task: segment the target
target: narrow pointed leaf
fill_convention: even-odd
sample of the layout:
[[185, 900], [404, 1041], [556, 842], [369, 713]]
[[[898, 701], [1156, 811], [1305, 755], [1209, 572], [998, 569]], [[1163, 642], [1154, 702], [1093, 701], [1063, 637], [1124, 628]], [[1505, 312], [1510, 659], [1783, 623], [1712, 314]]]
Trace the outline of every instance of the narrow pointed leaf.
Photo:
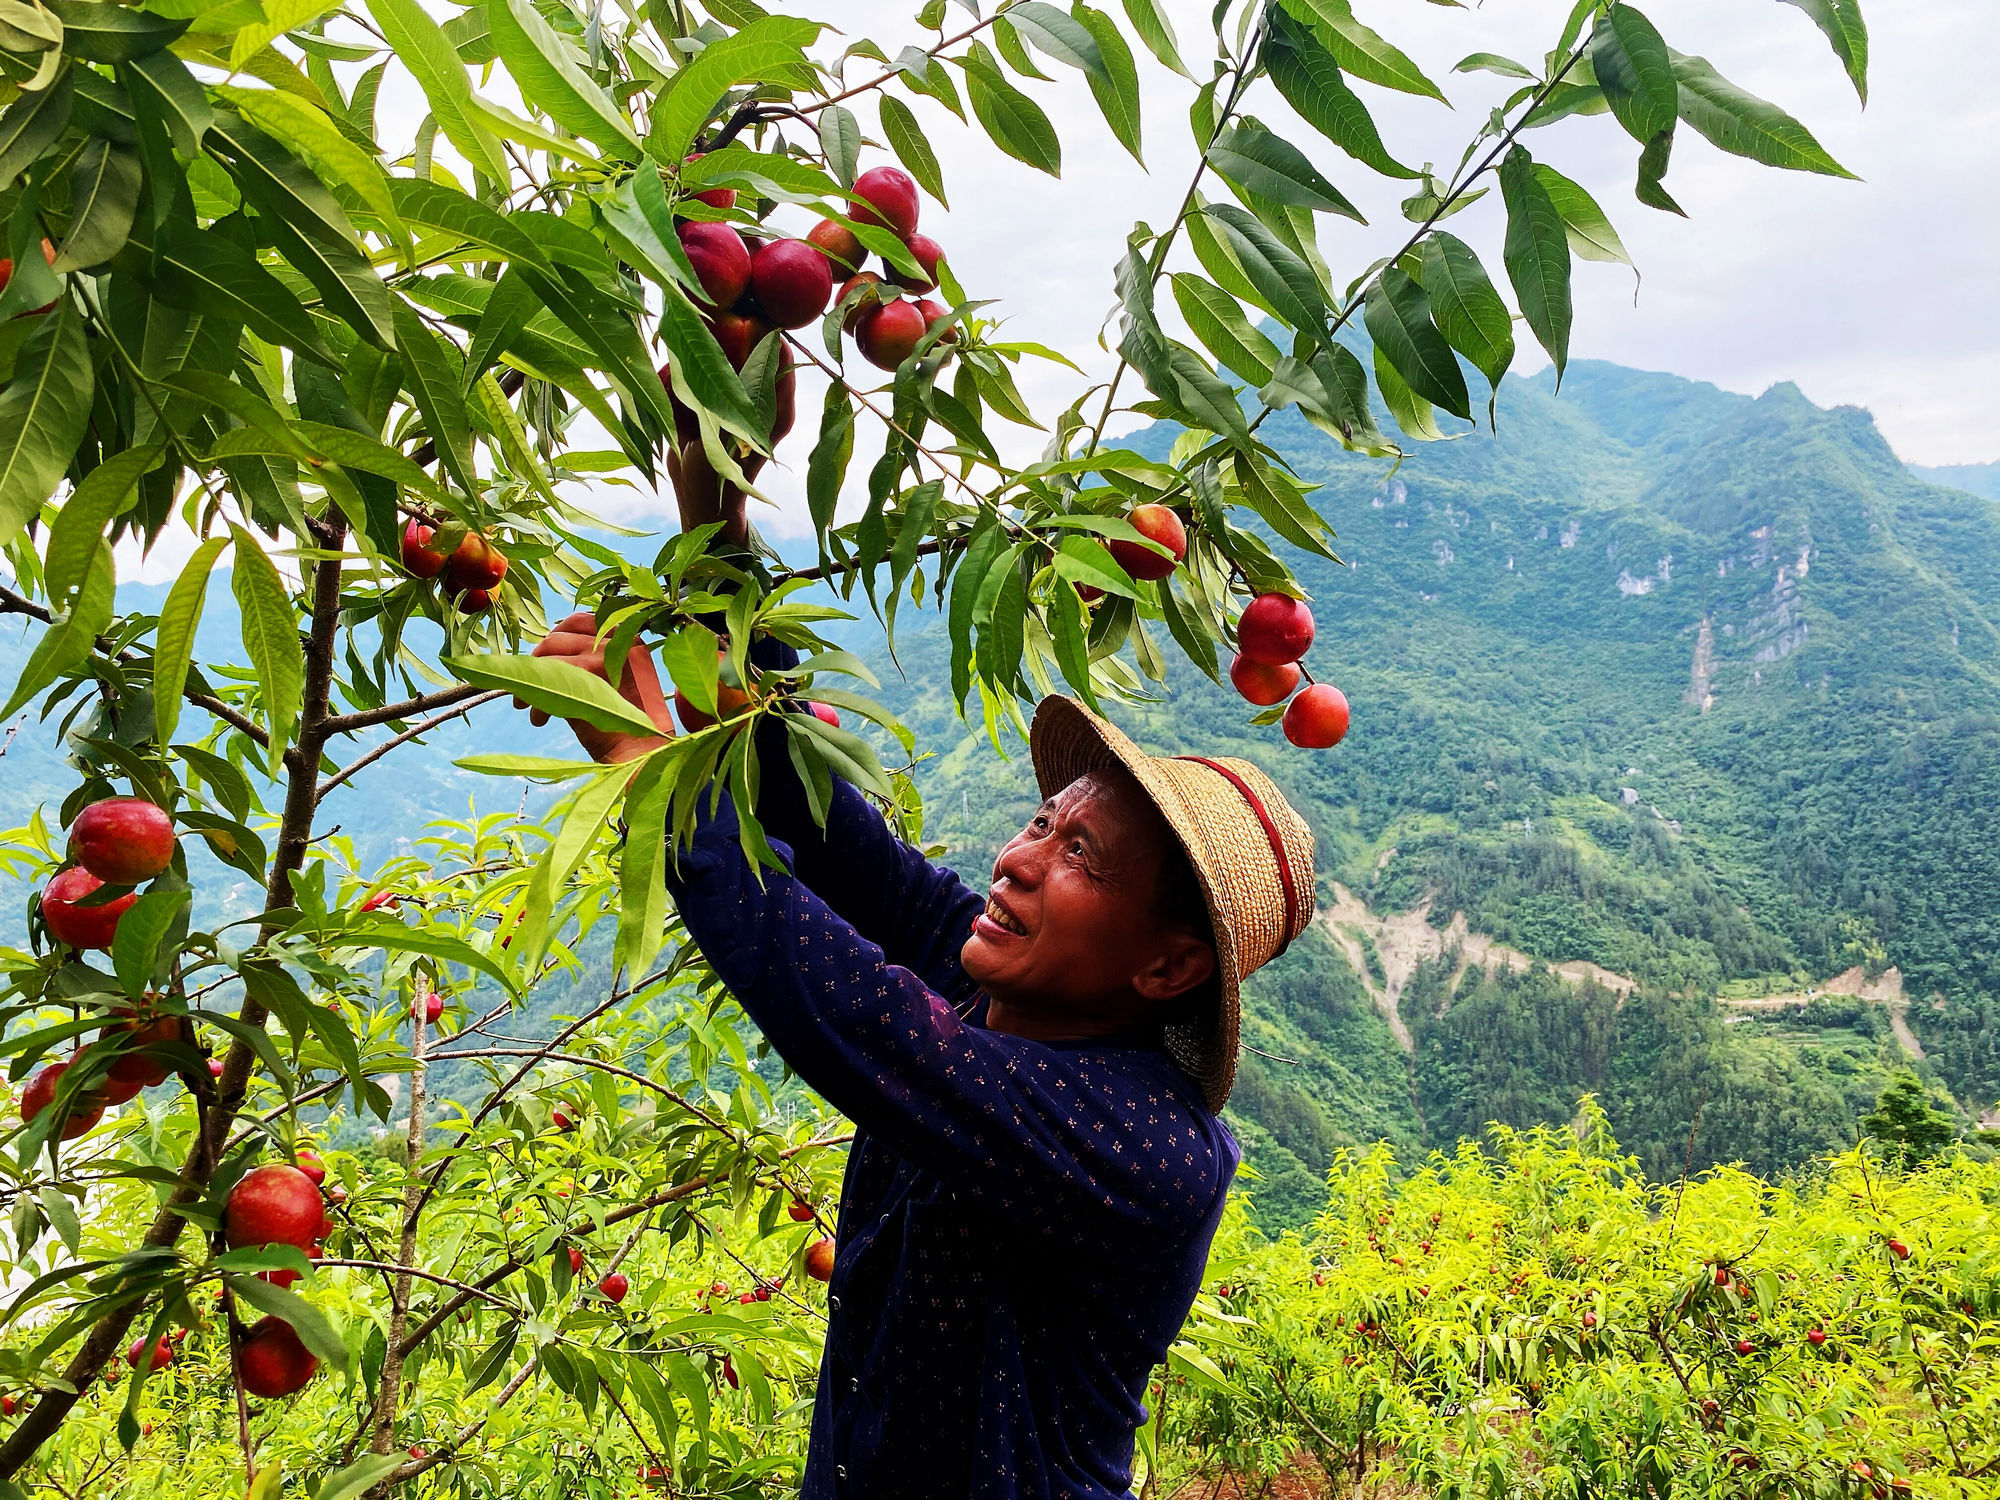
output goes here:
[[1557, 368], [1558, 383], [1566, 366], [1572, 318], [1569, 249], [1565, 224], [1535, 172], [1532, 160], [1525, 149], [1516, 144], [1501, 165], [1500, 178], [1507, 215], [1503, 259], [1524, 317]]
[[1645, 144], [1662, 131], [1671, 130], [1677, 116], [1679, 91], [1668, 46], [1649, 20], [1631, 5], [1620, 3], [1599, 15], [1591, 37], [1590, 61], [1597, 82], [1614, 115], [1633, 138]]
[[571, 135], [592, 142], [613, 155], [634, 161], [640, 153], [640, 141], [618, 106], [589, 75], [571, 43], [551, 27], [527, 0], [485, 0], [485, 12], [493, 44], [528, 103], [541, 110]]
[[1053, 126], [1039, 105], [1004, 77], [987, 49], [975, 42], [964, 61], [968, 91], [976, 118], [1003, 153], [1058, 178], [1061, 174], [1061, 146]]
[[1515, 351], [1510, 314], [1473, 250], [1458, 238], [1439, 229], [1426, 239], [1422, 252], [1423, 292], [1428, 298], [1434, 322], [1452, 347], [1465, 356], [1496, 388], [1512, 361]]
[[1384, 175], [1415, 179], [1423, 174], [1396, 161], [1388, 153], [1368, 110], [1342, 77], [1340, 67], [1312, 30], [1302, 25], [1282, 9], [1271, 9], [1264, 57], [1272, 82], [1301, 117], [1351, 156]]
[[1387, 266], [1366, 291], [1364, 317], [1367, 330], [1377, 347], [1416, 394], [1462, 418], [1470, 419], [1469, 395], [1460, 366], [1449, 344], [1433, 322], [1426, 290], [1400, 268]]
[[1447, 102], [1446, 97], [1406, 54], [1354, 17], [1348, 0], [1283, 0], [1284, 7], [1297, 21], [1313, 26], [1344, 73], [1397, 91]]
[[16, 358], [13, 377], [0, 393], [0, 547], [12, 542], [54, 492], [87, 428], [94, 387], [91, 359], [80, 318], [67, 300], [51, 315], [45, 315]]
[[1584, 188], [1544, 163], [1535, 163], [1534, 172], [1564, 223], [1568, 245], [1575, 256], [1594, 261], [1620, 263], [1630, 266], [1633, 262], [1616, 231], [1601, 208]]
[[463, 63], [448, 38], [417, 0], [369, 0], [368, 10], [398, 58], [415, 77], [445, 138], [477, 169], [498, 182], [508, 179], [507, 166], [493, 135], [475, 106], [472, 87]]
[[1162, 64], [1192, 82], [1195, 78], [1179, 55], [1177, 39], [1161, 0], [1123, 0], [1128, 21], [1145, 45]]
[[941, 171], [938, 160], [913, 111], [899, 99], [884, 93], [879, 100], [879, 115], [884, 135], [901, 163], [927, 192], [948, 208]]
[[216, 559], [229, 544], [228, 538], [211, 537], [199, 544], [184, 566], [162, 607], [154, 644], [154, 718], [157, 741], [164, 748], [170, 744], [178, 722], [186, 680], [192, 660], [193, 641], [203, 613], [210, 576]]
[[1772, 166], [1846, 178], [1855, 177], [1826, 152], [1805, 127], [1777, 106], [1744, 91], [1721, 77], [1705, 59], [1674, 53], [1673, 64], [1679, 86], [1679, 117], [1721, 150]]
[[1868, 33], [1861, 13], [1859, 0], [1780, 0], [1806, 12], [1823, 33], [1846, 71], [1863, 106], [1867, 104]]
[[60, 247], [52, 269], [61, 274], [103, 264], [124, 247], [135, 219], [141, 178], [139, 154], [134, 150], [99, 138], [88, 143], [79, 157], [71, 178], [71, 218], [69, 231]]
[[1289, 141], [1258, 127], [1244, 124], [1229, 127], [1208, 147], [1207, 158], [1223, 176], [1266, 199], [1319, 212], [1338, 214], [1366, 223], [1360, 211]]

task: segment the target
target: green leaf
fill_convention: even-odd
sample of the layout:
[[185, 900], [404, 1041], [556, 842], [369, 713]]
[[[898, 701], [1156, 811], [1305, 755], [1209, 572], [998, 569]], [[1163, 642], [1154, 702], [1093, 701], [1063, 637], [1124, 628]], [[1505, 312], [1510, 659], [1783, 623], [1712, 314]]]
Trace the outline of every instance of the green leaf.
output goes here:
[[113, 968], [128, 995], [138, 999], [154, 983], [159, 965], [161, 944], [167, 939], [190, 900], [191, 891], [184, 889], [147, 891], [119, 918], [112, 949]]
[[526, 101], [546, 114], [567, 132], [597, 145], [615, 156], [636, 161], [642, 144], [618, 106], [589, 75], [572, 44], [551, 27], [527, 0], [485, 0], [484, 8], [493, 43]]
[[1442, 440], [1446, 434], [1438, 427], [1431, 404], [1411, 390], [1379, 344], [1373, 350], [1373, 364], [1383, 401], [1403, 433], [1416, 440], [1426, 442]]
[[1293, 329], [1317, 340], [1324, 330], [1326, 306], [1319, 282], [1305, 262], [1284, 245], [1252, 214], [1236, 205], [1220, 204], [1206, 207], [1202, 212], [1216, 223], [1235, 260], [1264, 303]]
[[1190, 272], [1177, 272], [1171, 277], [1175, 299], [1186, 322], [1210, 353], [1226, 368], [1260, 387], [1269, 381], [1281, 353], [1264, 334], [1249, 323], [1236, 299], [1203, 277]]
[[1348, 0], [1282, 0], [1285, 9], [1298, 21], [1312, 27], [1342, 70], [1353, 76], [1387, 88], [1448, 103], [1444, 94], [1404, 53], [1355, 18]]
[[968, 91], [975, 116], [1001, 151], [1052, 176], [1061, 176], [1061, 146], [1053, 126], [1038, 105], [1003, 76], [988, 49], [975, 42], [964, 59]]
[[63, 22], [63, 48], [70, 55], [104, 63], [125, 62], [160, 51], [189, 29], [190, 19], [175, 19], [98, 0], [44, 0], [50, 10]]
[[163, 747], [170, 744], [182, 706], [182, 697], [191, 663], [193, 642], [205, 605], [208, 582], [215, 561], [230, 542], [225, 537], [206, 538], [190, 556], [163, 604], [154, 645], [154, 718], [157, 741]]
[[[328, 1474], [314, 1494], [314, 1500], [354, 1500], [368, 1491], [407, 1461], [407, 1454], [393, 1453], [386, 1455], [370, 1454], [343, 1468]], [[276, 1463], [268, 1464], [269, 1472], [281, 1472]]]
[[1675, 125], [1679, 91], [1668, 46], [1649, 20], [1630, 4], [1615, 4], [1599, 15], [1591, 37], [1590, 59], [1597, 83], [1617, 120], [1642, 145]]
[[824, 400], [820, 429], [808, 461], [806, 486], [809, 511], [822, 546], [834, 520], [839, 494], [853, 452], [855, 411], [851, 396], [842, 381], [830, 382]]
[[158, 244], [155, 261], [155, 289], [169, 304], [242, 324], [268, 342], [282, 344], [331, 368], [339, 368], [297, 297], [236, 242], [217, 230], [199, 230], [181, 220], [170, 221]]
[[664, 94], [655, 103], [645, 150], [660, 164], [677, 170], [691, 149], [697, 135], [727, 90], [745, 82], [786, 82], [809, 70], [802, 49], [815, 39], [822, 23], [785, 16], [764, 16], [732, 34], [712, 42], [674, 76]]
[[1855, 175], [1837, 163], [1802, 125], [1777, 106], [1748, 93], [1720, 77], [1705, 59], [1673, 53], [1673, 67], [1679, 86], [1679, 117], [1721, 150], [1771, 166], [1853, 179]]
[[519, 991], [516, 982], [496, 961], [453, 934], [425, 927], [408, 926], [392, 916], [377, 912], [351, 920], [341, 929], [341, 941], [350, 945], [419, 953], [485, 973], [499, 981], [511, 991]]
[[71, 223], [52, 268], [59, 275], [103, 264], [124, 247], [135, 219], [141, 176], [140, 157], [135, 150], [100, 139], [91, 140], [80, 153], [71, 177]]
[[1867, 103], [1868, 36], [1858, 0], [1780, 0], [1804, 10], [1826, 37], [1846, 71], [1863, 106]]
[[8, 718], [63, 674], [74, 670], [87, 660], [99, 636], [109, 627], [113, 613], [115, 578], [111, 547], [101, 540], [97, 543], [90, 568], [68, 611], [56, 614], [17, 676], [0, 718]]
[[1386, 266], [1369, 287], [1362, 316], [1375, 346], [1416, 394], [1460, 418], [1472, 419], [1472, 403], [1466, 391], [1466, 377], [1450, 347], [1430, 317], [1430, 297], [1399, 266]]
[[1472, 249], [1453, 235], [1438, 229], [1424, 241], [1422, 256], [1422, 293], [1428, 297], [1431, 313], [1439, 330], [1454, 349], [1465, 356], [1496, 388], [1514, 358], [1515, 346], [1508, 310]]
[[658, 331], [669, 352], [671, 377], [680, 398], [709, 412], [740, 435], [762, 446], [766, 427], [709, 326], [677, 284], [662, 288], [662, 316]]
[[1567, 243], [1575, 256], [1594, 261], [1634, 264], [1617, 233], [1600, 207], [1585, 189], [1546, 164], [1536, 163], [1532, 170], [1564, 223]]
[[1273, 83], [1301, 117], [1351, 156], [1385, 176], [1419, 178], [1423, 173], [1402, 165], [1389, 156], [1369, 112], [1342, 77], [1339, 66], [1314, 31], [1300, 24], [1281, 8], [1268, 9], [1269, 34], [1263, 57]]
[[1053, 60], [1081, 69], [1094, 78], [1108, 84], [1111, 77], [1097, 40], [1081, 22], [1043, 0], [1017, 0], [1005, 12], [1006, 19], [1016, 32]]
[[1104, 63], [1104, 74], [1088, 73], [1089, 87], [1109, 128], [1133, 157], [1143, 165], [1141, 98], [1136, 64], [1131, 50], [1110, 15], [1075, 0], [1071, 14], [1095, 41]]
[[1265, 314], [1275, 317], [1276, 313], [1246, 276], [1232, 249], [1219, 236], [1204, 211], [1208, 208], [1207, 200], [1197, 192], [1194, 199], [1195, 209], [1182, 221], [1190, 245], [1208, 276], [1233, 297], [1250, 304]]
[[395, 239], [407, 241], [410, 234], [400, 215], [389, 180], [378, 160], [337, 128], [326, 114], [298, 96], [276, 89], [250, 89], [221, 84], [217, 89], [245, 119], [307, 158], [325, 178], [352, 191]]
[[1556, 365], [1559, 386], [1567, 360], [1572, 317], [1569, 253], [1565, 223], [1533, 169], [1534, 164], [1525, 149], [1516, 144], [1502, 163], [1499, 175], [1508, 218], [1502, 257], [1526, 321]]
[[349, 1354], [344, 1341], [320, 1311], [298, 1294], [252, 1276], [227, 1274], [225, 1280], [231, 1292], [261, 1311], [273, 1315], [290, 1324], [308, 1350], [334, 1368], [344, 1373], [349, 1369]]
[[1329, 543], [1330, 534], [1323, 520], [1314, 512], [1304, 496], [1288, 477], [1267, 465], [1260, 456], [1240, 450], [1233, 455], [1233, 466], [1243, 500], [1283, 539], [1300, 548], [1337, 562]]
[[952, 576], [947, 611], [948, 628], [952, 644], [953, 705], [963, 704], [971, 685], [972, 637], [975, 615], [988, 571], [1004, 548], [1004, 534], [989, 513], [971, 538]]
[[659, 952], [668, 914], [664, 877], [665, 863], [666, 815], [673, 784], [674, 757], [657, 751], [647, 759], [626, 789], [624, 807], [626, 834], [620, 869], [620, 907], [617, 960], [630, 978], [647, 972]]
[[1168, 68], [1192, 82], [1197, 81], [1179, 55], [1177, 38], [1161, 0], [1124, 0], [1124, 7], [1129, 23], [1158, 61]]
[[901, 100], [885, 93], [879, 99], [879, 114], [882, 130], [895, 154], [919, 185], [948, 208], [939, 163], [913, 112]]
[[449, 40], [417, 0], [369, 0], [368, 10], [396, 56], [414, 75], [443, 134], [471, 165], [498, 183], [508, 181], [508, 170], [498, 144], [477, 107], [465, 67]]
[[818, 134], [828, 167], [842, 187], [851, 189], [857, 176], [862, 133], [857, 117], [843, 105], [833, 104], [820, 111]]
[[289, 265], [301, 272], [320, 294], [322, 309], [336, 316], [375, 347], [389, 351], [397, 345], [391, 295], [368, 257], [348, 238], [335, 239], [310, 233], [287, 213], [261, 214], [261, 221]]
[[56, 489], [86, 431], [94, 390], [92, 362], [80, 318], [66, 298], [53, 314], [45, 315], [17, 356], [11, 381], [0, 392], [0, 547], [11, 543]]
[[304, 680], [303, 651], [287, 586], [270, 558], [252, 535], [232, 523], [230, 528], [235, 545], [231, 587], [240, 609], [241, 639], [259, 678], [273, 755], [286, 742], [301, 705]]
[[581, 719], [600, 730], [657, 735], [661, 732], [640, 710], [627, 701], [602, 678], [558, 659], [516, 655], [494, 655], [444, 657], [442, 664], [462, 680], [477, 687], [506, 690], [533, 707], [557, 717]]
[[392, 302], [396, 341], [402, 356], [405, 386], [412, 395], [438, 452], [467, 496], [479, 495], [474, 464], [470, 420], [465, 403], [463, 359], [457, 348], [427, 324], [405, 300], [399, 297]]
[[76, 485], [56, 516], [44, 553], [43, 571], [47, 597], [55, 604], [66, 606], [69, 596], [82, 586], [108, 522], [128, 509], [139, 479], [160, 459], [161, 443], [114, 454]]
[[46, 88], [21, 93], [0, 115], [0, 191], [10, 187], [22, 169], [38, 158], [62, 133], [69, 121], [75, 92], [72, 72], [67, 68]]
[[372, 438], [349, 429], [303, 420], [294, 420], [289, 425], [290, 435], [307, 446], [313, 455], [365, 473], [393, 480], [443, 506], [449, 506], [449, 496], [429, 475], [404, 455]]
[[1670, 128], [1658, 133], [1647, 142], [1640, 155], [1635, 186], [1635, 197], [1645, 205], [1685, 217], [1685, 213], [1664, 187], [1663, 180], [1669, 166], [1674, 139], [1674, 130]]
[[1261, 128], [1241, 123], [1224, 131], [1208, 148], [1207, 159], [1225, 177], [1266, 199], [1319, 212], [1335, 213], [1366, 223], [1360, 212], [1293, 144]]
[[505, 216], [463, 192], [438, 182], [396, 176], [389, 181], [397, 208], [407, 221], [448, 231], [472, 243], [496, 251], [501, 258], [546, 272], [553, 272], [553, 264], [538, 241]]
[[1454, 67], [1453, 72], [1487, 71], [1502, 76], [1534, 82], [1539, 81], [1538, 75], [1520, 63], [1500, 55], [1488, 52], [1475, 52], [1460, 60]]
[[[1103, 592], [1136, 599], [1141, 597], [1139, 587], [1113, 557], [1105, 545], [1095, 538], [1071, 533], [1063, 537], [1052, 563], [1058, 576], [1074, 583], [1087, 584]], [[1155, 544], [1151, 549], [1164, 553], [1164, 549]]]

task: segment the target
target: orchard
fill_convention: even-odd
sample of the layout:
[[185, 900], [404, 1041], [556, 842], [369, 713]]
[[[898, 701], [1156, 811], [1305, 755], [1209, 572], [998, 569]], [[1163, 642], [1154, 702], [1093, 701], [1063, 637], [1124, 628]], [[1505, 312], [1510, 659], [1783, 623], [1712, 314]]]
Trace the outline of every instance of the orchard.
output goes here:
[[[1557, 7], [1544, 57], [1468, 56], [1451, 77], [1470, 139], [1450, 173], [1405, 165], [1367, 108], [1385, 90], [1445, 105], [1445, 90], [1341, 0], [1222, 0], [1200, 45], [1183, 46], [1159, 2], [927, 4], [883, 42], [740, 0], [653, 0], [629, 10], [510, 0], [455, 7], [8, 0], [0, 21], [0, 612], [23, 617], [35, 644], [0, 713], [63, 737], [76, 782], [0, 845], [8, 871], [31, 885], [26, 947], [0, 952], [17, 1120], [5, 1164], [7, 1308], [0, 1338], [0, 1493], [245, 1495], [780, 1493], [797, 1477], [833, 1252], [842, 1120], [775, 1104], [760, 1042], [675, 924], [664, 867], [713, 786], [735, 795], [746, 851], [772, 859], [754, 816], [757, 727], [775, 723], [809, 786], [846, 778], [920, 839], [911, 735], [873, 698], [870, 669], [820, 630], [865, 608], [889, 632], [937, 617], [960, 711], [1000, 748], [1049, 691], [1107, 705], [1159, 696], [1177, 671], [1227, 679], [1297, 754], [1331, 750], [1350, 729], [1336, 663], [1314, 659], [1314, 613], [1285, 556], [1335, 556], [1331, 521], [1259, 429], [1283, 411], [1381, 465], [1472, 420], [1515, 361], [1517, 321], [1562, 371], [1569, 354], [1575, 262], [1627, 260], [1605, 211], [1533, 146], [1549, 122], [1592, 114], [1631, 138], [1640, 204], [1678, 212], [1664, 181], [1676, 137], [1784, 169], [1846, 175], [1798, 121], [1669, 45], [1640, 10], [1608, 0]], [[1061, 409], [1032, 411], [1016, 374], [1095, 357], [1011, 337], [1006, 288], [961, 282], [936, 136], [1059, 177], [1063, 143], [1024, 80], [1088, 94], [1114, 140], [1142, 161], [1141, 79], [1187, 108], [1197, 163], [1106, 268], [1112, 345]], [[409, 853], [364, 869], [325, 814], [333, 792], [390, 773], [398, 749], [510, 698], [590, 733], [657, 733], [646, 691], [672, 698], [681, 731], [624, 763], [478, 753], [462, 767], [554, 789], [548, 813], [437, 822]], [[681, 524], [646, 557], [613, 548], [581, 497], [605, 480], [673, 488]], [[818, 558], [789, 566], [750, 522], [773, 460], [802, 472]], [[1405, 185], [1401, 217], [1327, 261], [1321, 220], [1366, 221], [1329, 174]], [[157, 613], [123, 607], [115, 559], [168, 539], [188, 556]], [[1866, 36], [1852, 0], [1801, 6], [1861, 92]], [[509, 1021], [548, 984], [593, 975], [591, 1005], [528, 1040]], [[602, 679], [529, 650], [572, 610], [592, 616]], [[1446, 221], [1493, 192], [1505, 209], [1498, 278]], [[225, 563], [241, 644], [207, 660], [195, 642]], [[1391, 1436], [1446, 1488], [1449, 1443], [1398, 1427]], [[1282, 1403], [1337, 1435], [1332, 1375]], [[1164, 459], [1107, 435], [1139, 419], [1173, 430]], [[798, 648], [796, 669], [752, 666], [758, 636]], [[415, 134], [382, 118], [391, 93], [423, 101]], [[218, 887], [240, 875], [259, 894], [231, 918]], [[1943, 1420], [1972, 1465], [1974, 1413]], [[1365, 1327], [1392, 1328], [1387, 1304], [1355, 1302]], [[644, 646], [668, 680], [624, 669]], [[851, 473], [864, 427], [881, 456]], [[362, 1121], [368, 1150], [332, 1145]]]

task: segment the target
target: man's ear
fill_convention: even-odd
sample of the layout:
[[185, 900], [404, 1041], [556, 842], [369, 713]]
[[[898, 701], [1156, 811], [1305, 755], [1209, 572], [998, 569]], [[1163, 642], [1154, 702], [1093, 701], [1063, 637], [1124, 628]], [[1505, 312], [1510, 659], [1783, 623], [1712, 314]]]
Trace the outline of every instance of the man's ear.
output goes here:
[[1207, 982], [1216, 972], [1216, 954], [1211, 944], [1187, 932], [1169, 932], [1160, 948], [1133, 977], [1133, 988], [1145, 999], [1164, 1002], [1185, 994]]

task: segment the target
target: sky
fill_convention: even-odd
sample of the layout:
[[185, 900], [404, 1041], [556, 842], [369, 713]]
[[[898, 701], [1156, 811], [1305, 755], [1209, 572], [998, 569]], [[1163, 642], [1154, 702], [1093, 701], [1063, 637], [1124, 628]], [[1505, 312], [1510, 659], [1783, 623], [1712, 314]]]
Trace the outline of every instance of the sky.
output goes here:
[[[1674, 373], [1750, 394], [1791, 379], [1817, 404], [1866, 406], [1903, 459], [1929, 465], [2000, 461], [2000, 287], [1986, 235], [2000, 227], [2000, 98], [1986, 72], [2000, 41], [2000, 8], [1990, 0], [1864, 0], [1871, 25], [1870, 102], [1864, 111], [1832, 53], [1802, 10], [1776, 0], [1654, 0], [1646, 9], [1674, 47], [1707, 57], [1725, 77], [1791, 111], [1859, 181], [1774, 170], [1725, 155], [1683, 128], [1667, 183], [1688, 219], [1641, 207], [1631, 195], [1637, 145], [1607, 116], [1569, 120], [1529, 134], [1529, 149], [1590, 190], [1613, 219], [1640, 270], [1578, 262], [1572, 355]], [[950, 206], [926, 199], [921, 228], [941, 242], [969, 296], [996, 298], [1009, 335], [1062, 349], [1085, 374], [1028, 359], [1017, 377], [1037, 412], [1054, 414], [1113, 366], [1098, 342], [1113, 303], [1112, 269], [1135, 222], [1166, 223], [1198, 159], [1186, 121], [1194, 87], [1139, 50], [1146, 166], [1136, 163], [1107, 131], [1078, 72], [1048, 64], [1055, 83], [1021, 82], [1055, 121], [1065, 153], [1060, 180], [1014, 162], [929, 100], [910, 100], [941, 160]], [[1354, 13], [1408, 51], [1453, 101], [1453, 108], [1358, 84], [1396, 158], [1448, 168], [1511, 83], [1488, 73], [1454, 74], [1457, 59], [1484, 50], [1534, 63], [1557, 38], [1571, 0], [1488, 0], [1472, 9], [1404, 0], [1354, 0]], [[1397, 204], [1409, 189], [1363, 170], [1291, 114], [1268, 82], [1257, 84], [1245, 107], [1300, 147], [1369, 217], [1368, 227], [1322, 216], [1319, 242], [1343, 284], [1408, 234]], [[799, 394], [800, 424], [762, 483], [775, 508], [757, 507], [757, 524], [780, 542], [810, 535], [802, 487], [820, 396], [808, 378]], [[808, 8], [895, 53], [934, 40], [912, 22], [913, 0], [822, 0]], [[671, 524], [672, 501], [642, 488], [597, 488], [584, 502], [609, 519], [648, 528]], [[1449, 223], [1499, 275], [1503, 220], [1496, 191]], [[1213, 46], [1206, 0], [1166, 0], [1190, 66], [1202, 73]], [[392, 69], [378, 108], [387, 131], [413, 132], [425, 106], [408, 76]], [[120, 558], [123, 578], [171, 579], [187, 549], [166, 539], [149, 559]], [[1002, 426], [1003, 452], [1022, 460], [1040, 449], [1041, 433]], [[1523, 328], [1515, 374], [1528, 375], [1547, 361]], [[866, 436], [849, 473], [852, 492], [871, 455]], [[801, 233], [812, 220], [788, 209], [777, 221]], [[857, 103], [864, 130], [880, 137], [872, 106]], [[863, 166], [894, 160], [879, 144], [864, 151]], [[872, 77], [876, 65], [856, 58], [849, 81]]]

